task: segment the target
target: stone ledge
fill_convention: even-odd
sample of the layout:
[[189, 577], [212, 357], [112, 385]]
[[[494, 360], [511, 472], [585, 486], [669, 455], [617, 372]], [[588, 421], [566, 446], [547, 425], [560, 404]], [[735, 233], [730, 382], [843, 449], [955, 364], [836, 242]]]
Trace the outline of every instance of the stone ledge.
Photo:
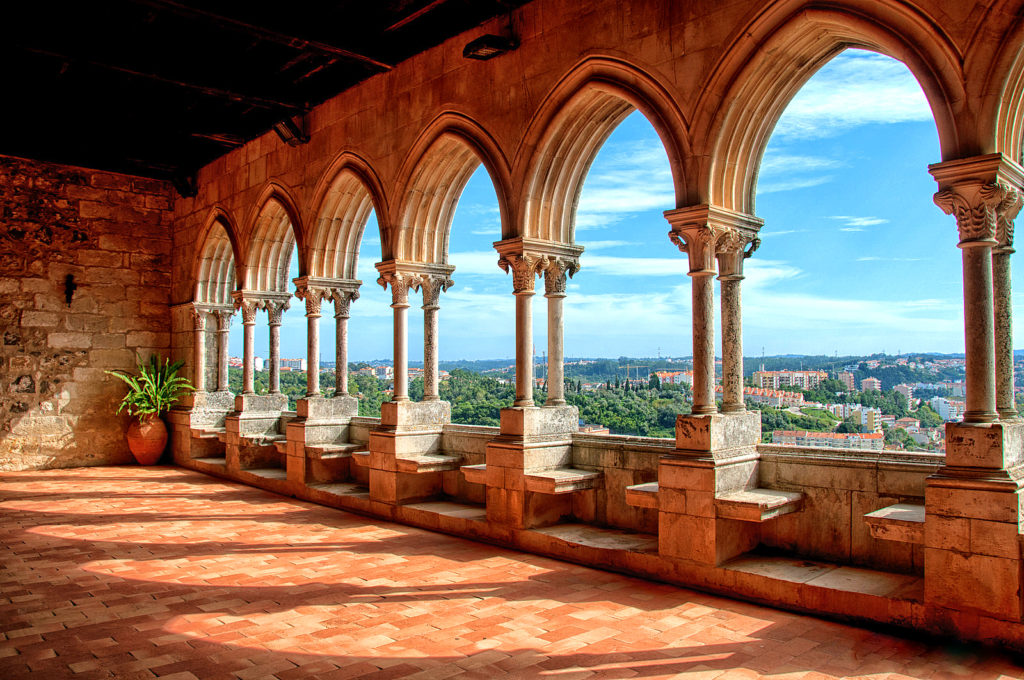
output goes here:
[[627, 505], [640, 508], [659, 509], [659, 486], [658, 482], [651, 482], [626, 487], [626, 491], [625, 500]]
[[443, 454], [421, 454], [414, 457], [406, 458], [396, 458], [397, 471], [403, 473], [424, 473], [455, 470], [459, 468], [462, 458], [458, 456]]
[[304, 448], [307, 458], [321, 459], [329, 457], [348, 457], [352, 455], [354, 451], [358, 450], [361, 445], [348, 443], [350, 444], [306, 444]]
[[799, 511], [802, 506], [804, 494], [796, 492], [790, 492], [768, 489], [749, 489], [720, 496], [715, 499], [716, 517], [751, 522], [764, 522], [783, 515]]
[[558, 468], [551, 470], [528, 473], [524, 475], [525, 490], [536, 493], [547, 494], [563, 494], [583, 490], [592, 489], [603, 473], [569, 468]]
[[466, 465], [459, 467], [468, 483], [481, 484], [486, 485], [487, 468], [486, 464], [479, 464], [475, 465]]
[[901, 504], [888, 506], [864, 515], [864, 520], [873, 538], [920, 545], [924, 543], [925, 511], [925, 506], [916, 504]]
[[352, 463], [360, 467], [367, 468], [370, 466], [371, 455], [369, 450], [359, 450], [351, 452], [351, 457]]

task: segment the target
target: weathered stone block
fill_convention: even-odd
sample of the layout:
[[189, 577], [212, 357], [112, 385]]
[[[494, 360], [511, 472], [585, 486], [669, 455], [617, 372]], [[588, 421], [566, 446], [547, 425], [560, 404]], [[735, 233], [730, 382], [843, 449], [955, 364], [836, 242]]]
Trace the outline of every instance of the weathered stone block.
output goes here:
[[564, 406], [560, 407], [516, 407], [501, 409], [500, 416], [500, 434], [526, 438], [560, 436], [570, 435], [577, 432], [579, 428], [579, 413], [577, 408], [573, 406]]
[[753, 446], [760, 442], [760, 413], [752, 411], [732, 414], [684, 415], [676, 416], [676, 449], [704, 452], [718, 452], [724, 449]]

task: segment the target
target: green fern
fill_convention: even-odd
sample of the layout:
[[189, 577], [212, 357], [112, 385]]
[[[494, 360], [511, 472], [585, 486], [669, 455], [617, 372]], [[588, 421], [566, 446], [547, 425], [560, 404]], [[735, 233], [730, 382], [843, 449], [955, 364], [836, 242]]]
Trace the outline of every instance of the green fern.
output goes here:
[[160, 356], [153, 353], [147, 366], [139, 356], [137, 367], [139, 375], [132, 375], [122, 371], [104, 371], [125, 382], [129, 386], [129, 391], [122, 400], [116, 413], [126, 409], [129, 415], [150, 416], [158, 416], [171, 408], [181, 396], [181, 392], [195, 389], [186, 378], [176, 375], [184, 362], [179, 360], [171, 364], [169, 357], [161, 362]]

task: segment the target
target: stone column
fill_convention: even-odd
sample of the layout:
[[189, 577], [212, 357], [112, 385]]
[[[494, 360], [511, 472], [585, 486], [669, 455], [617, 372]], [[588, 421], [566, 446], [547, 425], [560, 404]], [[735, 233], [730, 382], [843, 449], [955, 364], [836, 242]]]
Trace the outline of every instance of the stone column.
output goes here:
[[517, 407], [533, 406], [533, 388], [534, 376], [532, 330], [532, 298], [534, 294], [535, 277], [539, 268], [543, 263], [542, 258], [534, 255], [508, 254], [501, 257], [498, 264], [507, 272], [511, 270], [513, 277], [513, 292], [516, 297], [516, 397], [513, 405]]
[[548, 329], [547, 399], [544, 406], [561, 406], [565, 404], [564, 383], [564, 339], [563, 302], [566, 295], [567, 276], [572, 277], [579, 268], [578, 261], [559, 257], [550, 257], [544, 270], [545, 284], [545, 295], [547, 299]]
[[670, 237], [680, 250], [688, 254], [692, 296], [693, 414], [700, 415], [717, 413], [714, 390], [715, 376], [714, 310], [713, 279], [715, 272], [715, 243], [720, 231], [708, 223], [695, 223], [677, 231], [670, 232]]
[[743, 362], [741, 286], [744, 259], [750, 257], [760, 244], [755, 231], [736, 228], [725, 228], [719, 237], [716, 249], [716, 257], [718, 261], [721, 296], [723, 413], [745, 412], [745, 404], [743, 396]]
[[267, 300], [264, 306], [268, 314], [269, 340], [269, 394], [280, 394], [280, 330], [283, 312], [289, 308], [290, 304], [288, 300]]
[[217, 392], [229, 392], [229, 366], [228, 362], [229, 348], [229, 335], [232, 312], [228, 310], [220, 310], [215, 313], [217, 323]]
[[1021, 208], [1022, 202], [1021, 193], [1015, 189], [1009, 189], [997, 209], [997, 244], [993, 249], [993, 276], [994, 326], [996, 361], [996, 409], [1001, 420], [1018, 418], [1014, 394], [1014, 366], [1012, 320], [1012, 300], [1010, 256], [1014, 253], [1013, 242], [1014, 221]]
[[348, 395], [348, 362], [347, 357], [348, 341], [347, 326], [351, 303], [359, 297], [358, 290], [336, 290], [333, 295], [335, 309], [336, 331], [336, 385], [335, 396], [341, 396]]
[[196, 305], [192, 309], [192, 313], [194, 336], [194, 350], [193, 361], [194, 377], [193, 382], [196, 391], [206, 391], [206, 350], [205, 352], [207, 312]]
[[418, 286], [418, 277], [413, 277], [401, 272], [394, 271], [382, 273], [378, 280], [379, 284], [386, 288], [390, 285], [392, 290], [393, 328], [393, 358], [394, 386], [392, 401], [397, 402], [409, 401], [408, 390], [408, 334], [407, 325], [409, 304], [408, 299], [408, 293], [411, 286]]
[[996, 182], [967, 181], [945, 188], [934, 195], [935, 202], [945, 213], [955, 215], [960, 239], [958, 246], [962, 251], [965, 330], [966, 402], [965, 423], [985, 423], [997, 420], [996, 403], [996, 384], [992, 249], [996, 244], [997, 209], [1011, 188]]
[[260, 300], [242, 298], [235, 302], [242, 312], [243, 334], [243, 377], [242, 394], [254, 394], [254, 337], [256, 313], [261, 305]]
[[438, 323], [439, 301], [440, 294], [453, 285], [453, 281], [445, 274], [422, 274], [420, 285], [423, 297], [424, 327], [424, 386], [423, 401], [439, 401], [438, 372]]
[[307, 327], [307, 397], [320, 397], [319, 378], [319, 357], [320, 353], [319, 340], [319, 321], [321, 317], [321, 304], [326, 292], [323, 288], [305, 285], [297, 285], [295, 294], [300, 299], [304, 300], [306, 309]]

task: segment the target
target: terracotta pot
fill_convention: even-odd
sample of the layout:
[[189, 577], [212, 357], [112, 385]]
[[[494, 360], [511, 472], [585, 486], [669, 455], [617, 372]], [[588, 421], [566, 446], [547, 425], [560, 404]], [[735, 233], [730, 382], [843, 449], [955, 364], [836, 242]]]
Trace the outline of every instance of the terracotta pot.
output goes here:
[[132, 421], [127, 432], [127, 441], [130, 450], [140, 465], [155, 465], [160, 458], [167, 444], [168, 436], [166, 426], [159, 417], [149, 417], [141, 420], [137, 419]]

